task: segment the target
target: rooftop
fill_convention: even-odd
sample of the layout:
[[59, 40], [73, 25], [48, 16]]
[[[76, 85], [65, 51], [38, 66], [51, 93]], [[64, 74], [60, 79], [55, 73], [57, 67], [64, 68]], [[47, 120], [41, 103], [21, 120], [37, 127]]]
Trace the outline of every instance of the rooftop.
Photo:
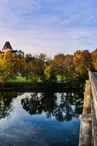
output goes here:
[[13, 50], [11, 45], [10, 42], [6, 42], [3, 48], [2, 47], [2, 51], [7, 50], [5, 49]]

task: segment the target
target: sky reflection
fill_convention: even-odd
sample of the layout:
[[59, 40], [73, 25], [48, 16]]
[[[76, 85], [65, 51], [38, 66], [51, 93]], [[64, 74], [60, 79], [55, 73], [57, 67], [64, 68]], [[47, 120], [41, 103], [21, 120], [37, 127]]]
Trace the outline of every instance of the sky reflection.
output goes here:
[[[79, 130], [79, 126], [80, 122], [75, 112], [69, 114], [73, 117], [69, 119], [64, 119], [61, 114], [61, 117], [60, 115], [60, 111], [64, 110], [63, 106], [64, 107], [65, 105], [63, 100], [63, 96], [62, 96], [58, 93], [56, 98], [54, 94], [55, 99], [53, 103], [53, 101], [52, 96], [49, 100], [46, 99], [46, 103], [44, 97], [45, 99], [44, 93], [40, 99], [41, 94], [38, 94], [38, 96], [33, 93], [25, 93], [21, 95], [20, 96], [19, 94], [17, 98], [12, 99], [12, 101], [13, 111], [11, 112], [9, 117], [2, 118], [0, 121], [0, 145], [5, 146], [10, 146], [14, 145], [19, 146], [23, 145], [24, 146], [40, 146], [61, 146], [65, 145], [68, 146], [77, 146], [78, 144]], [[27, 102], [27, 108], [32, 111], [32, 108], [35, 108], [33, 105], [37, 101], [39, 102], [41, 98], [41, 103], [38, 107], [38, 104], [35, 110], [36, 111], [38, 111], [37, 107], [41, 108], [43, 112], [38, 112], [31, 115], [27, 110], [28, 109], [24, 108], [21, 101], [26, 99], [27, 98], [29, 102], [28, 104]], [[49, 109], [49, 104], [51, 103], [47, 103], [47, 100], [56, 106], [50, 106], [53, 107]], [[51, 116], [49, 118], [47, 115], [47, 111], [51, 112]], [[56, 118], [56, 111], [59, 112], [58, 115], [59, 117]], [[75, 110], [74, 105], [70, 106], [73, 107], [73, 111]], [[66, 100], [64, 95], [65, 103], [68, 99], [67, 98]], [[32, 103], [32, 99], [33, 97], [33, 101]]]

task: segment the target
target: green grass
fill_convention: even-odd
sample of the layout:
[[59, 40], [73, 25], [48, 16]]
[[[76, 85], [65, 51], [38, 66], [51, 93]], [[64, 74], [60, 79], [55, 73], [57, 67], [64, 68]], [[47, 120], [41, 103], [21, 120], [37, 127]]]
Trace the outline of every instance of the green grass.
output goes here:
[[62, 75], [57, 75], [57, 82], [60, 82], [62, 77], [60, 76]]
[[31, 83], [31, 80], [30, 79], [26, 79], [26, 77], [18, 76], [14, 79], [10, 79], [6, 82], [9, 83]]
[[38, 77], [38, 81], [36, 82], [40, 83], [44, 82], [39, 78], [41, 77]]
[[[31, 83], [33, 82], [29, 79], [26, 79], [26, 77], [18, 76], [17, 75], [15, 79], [10, 79], [6, 82], [9, 83]], [[39, 83], [43, 82], [42, 81], [39, 77], [37, 82]]]
[[[10, 79], [6, 82], [9, 83], [31, 83], [33, 82], [29, 79], [26, 79], [26, 77], [19, 76], [15, 76], [17, 77], [13, 79]], [[57, 75], [57, 82], [61, 82], [61, 75]], [[43, 82], [40, 78], [40, 76], [37, 81], [38, 83], [42, 83]]]

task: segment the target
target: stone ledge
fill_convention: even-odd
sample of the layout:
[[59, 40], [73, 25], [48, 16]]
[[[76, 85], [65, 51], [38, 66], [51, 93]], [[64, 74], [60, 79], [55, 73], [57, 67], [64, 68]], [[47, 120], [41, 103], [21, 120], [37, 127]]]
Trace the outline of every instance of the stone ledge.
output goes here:
[[85, 113], [87, 114], [83, 114], [79, 116], [80, 120], [91, 123], [92, 121], [91, 113]]

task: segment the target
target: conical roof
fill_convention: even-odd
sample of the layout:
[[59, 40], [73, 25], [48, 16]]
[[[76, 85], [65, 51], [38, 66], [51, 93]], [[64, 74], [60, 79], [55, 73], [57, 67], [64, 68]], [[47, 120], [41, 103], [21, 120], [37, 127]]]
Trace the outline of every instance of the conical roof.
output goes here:
[[8, 49], [11, 50], [13, 50], [11, 46], [10, 42], [6, 42], [3, 48], [2, 47], [2, 51], [4, 51]]

